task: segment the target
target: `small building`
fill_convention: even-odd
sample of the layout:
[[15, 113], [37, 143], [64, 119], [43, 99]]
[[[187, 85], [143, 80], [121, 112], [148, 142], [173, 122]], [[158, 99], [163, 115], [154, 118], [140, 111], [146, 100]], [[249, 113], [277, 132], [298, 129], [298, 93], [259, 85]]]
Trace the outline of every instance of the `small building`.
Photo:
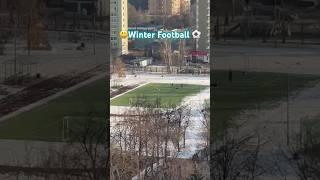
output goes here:
[[205, 51], [192, 51], [191, 54], [191, 61], [194, 63], [209, 63], [210, 61], [209, 53]]
[[141, 58], [137, 58], [132, 61], [133, 65], [136, 66], [141, 67], [145, 67], [152, 64], [153, 60], [151, 57], [139, 57]]

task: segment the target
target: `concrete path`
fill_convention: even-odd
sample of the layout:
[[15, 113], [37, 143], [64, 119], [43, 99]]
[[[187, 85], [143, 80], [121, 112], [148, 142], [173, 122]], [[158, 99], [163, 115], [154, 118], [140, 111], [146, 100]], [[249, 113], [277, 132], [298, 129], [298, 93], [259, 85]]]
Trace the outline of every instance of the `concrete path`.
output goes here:
[[[180, 158], [190, 158], [199, 150], [200, 150], [206, 146], [206, 141], [203, 135], [205, 132], [205, 128], [202, 123], [203, 118], [200, 112], [206, 99], [210, 99], [210, 88], [207, 88], [199, 93], [185, 98], [182, 104], [188, 105], [191, 109], [191, 116], [190, 125], [186, 133], [186, 148], [184, 148], [176, 155]], [[210, 82], [209, 76], [203, 76], [181, 75], [165, 75], [163, 78], [161, 75], [147, 74], [141, 74], [138, 76], [128, 76], [120, 81], [116, 81], [124, 85], [129, 85], [142, 83], [142, 85], [149, 83], [162, 83], [185, 84], [192, 84], [205, 85], [209, 86]], [[121, 114], [129, 109], [129, 107], [119, 106], [110, 106], [110, 112], [113, 114]], [[111, 117], [111, 128], [120, 120], [116, 117]]]
[[[288, 148], [287, 143], [287, 133], [289, 134], [289, 145], [293, 146], [300, 130], [300, 124], [302, 119], [307, 117], [311, 118], [320, 114], [320, 83], [313, 87], [305, 89], [297, 93], [295, 97], [290, 97], [288, 109], [286, 101], [280, 101], [276, 107], [269, 109], [265, 109], [262, 104], [255, 109], [250, 110], [246, 110], [233, 119], [240, 124], [245, 124], [239, 128], [239, 135], [245, 135], [254, 132], [258, 133], [262, 142], [267, 142], [262, 147], [260, 153], [260, 162], [267, 171], [264, 175], [257, 179], [269, 180], [270, 179], [290, 179], [294, 180], [298, 179], [291, 165], [284, 156]], [[234, 44], [220, 44], [213, 47], [215, 52], [214, 57], [214, 70], [230, 70], [268, 72], [305, 74], [320, 74], [320, 46], [289, 46], [277, 48], [259, 44]], [[287, 130], [287, 122], [289, 122], [289, 129]]]
[[9, 140], [0, 140], [0, 164], [3, 165], [20, 166], [26, 166], [39, 165], [40, 161], [50, 153], [48, 152], [52, 152], [56, 150], [61, 150], [65, 143], [49, 142], [31, 141]]
[[246, 46], [240, 45], [215, 45], [213, 48], [214, 53], [213, 64], [213, 69], [215, 70], [224, 69], [228, 70], [228, 69], [244, 71], [272, 72], [303, 74], [320, 74], [320, 46], [302, 47], [284, 47], [278, 48], [270, 47], [266, 47], [258, 45], [253, 46], [247, 45]]

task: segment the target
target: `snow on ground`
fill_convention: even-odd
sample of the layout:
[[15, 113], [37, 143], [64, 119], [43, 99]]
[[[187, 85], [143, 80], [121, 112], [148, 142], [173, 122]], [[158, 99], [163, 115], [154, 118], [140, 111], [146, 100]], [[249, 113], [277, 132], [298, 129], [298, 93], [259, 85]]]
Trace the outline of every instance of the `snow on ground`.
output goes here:
[[[49, 77], [55, 76], [60, 74], [73, 73], [85, 71], [94, 67], [98, 65], [106, 64], [108, 55], [106, 50], [107, 46], [105, 42], [96, 42], [96, 53], [94, 56], [93, 48], [93, 44], [89, 42], [85, 42], [87, 47], [82, 51], [76, 50], [76, 48], [81, 43], [61, 42], [51, 42], [52, 49], [47, 51], [48, 50], [32, 50], [29, 56], [27, 51], [25, 47], [25, 43], [18, 41], [17, 58], [17, 62], [26, 63], [38, 63], [39, 65], [38, 70], [42, 76]], [[5, 55], [0, 57], [0, 63], [10, 60], [14, 59], [13, 43], [6, 45]], [[3, 72], [1, 72], [0, 78], [3, 76]], [[3, 69], [0, 70], [3, 71]]]
[[178, 84], [176, 83], [183, 84], [191, 84], [204, 85], [208, 85], [210, 84], [210, 80], [209, 76], [200, 76], [185, 74], [187, 75], [168, 75], [154, 74], [142, 73], [144, 74], [134, 75], [128, 75], [124, 78], [117, 78], [116, 76], [112, 76], [110, 81], [111, 85], [111, 86], [116, 84], [126, 86], [139, 84], [146, 83], [171, 83]]
[[[186, 148], [183, 148], [177, 155], [177, 157], [182, 158], [190, 158], [198, 151], [205, 147], [206, 141], [203, 136], [204, 131], [204, 127], [202, 123], [202, 117], [200, 112], [202, 108], [203, 104], [206, 99], [210, 99], [210, 88], [207, 88], [199, 93], [191, 96], [184, 99], [182, 104], [190, 105], [191, 109], [191, 114], [190, 125], [187, 130], [186, 135]], [[209, 76], [203, 76], [181, 75], [166, 75], [162, 77], [161, 75], [147, 74], [141, 74], [136, 77], [132, 75], [127, 76], [125, 79], [117, 80], [118, 85], [133, 85], [149, 83], [164, 83], [185, 84], [189, 84], [208, 85], [209, 87], [210, 81]], [[120, 114], [128, 110], [131, 107], [117, 106], [110, 106], [110, 114]], [[117, 117], [110, 117], [111, 121], [111, 128], [115, 125], [117, 121]]]
[[125, 92], [115, 96], [110, 99], [111, 100], [112, 100], [123, 95], [124, 94], [135, 90], [141, 87], [146, 85], [147, 84], [149, 83], [142, 83], [144, 84], [140, 84], [140, 85]]
[[[96, 66], [106, 64], [109, 56], [106, 51], [107, 47], [106, 43], [101, 42], [97, 42], [96, 47], [96, 55], [93, 54], [93, 44], [89, 42], [86, 42], [86, 49], [82, 51], [75, 50], [78, 45], [79, 47], [79, 43], [57, 42], [51, 42], [52, 50], [46, 51], [38, 51], [32, 50], [29, 57], [25, 47], [26, 43], [18, 40], [17, 45], [17, 62], [30, 63], [39, 63], [39, 67], [38, 69], [42, 76], [49, 77], [65, 74], [81, 72], [88, 70]], [[65, 143], [46, 142], [13, 140], [0, 140], [0, 165], [25, 165], [29, 163], [32, 165], [36, 165], [42, 157], [42, 153], [48, 153], [48, 150], [61, 149]], [[0, 82], [4, 75], [4, 67], [3, 62], [14, 59], [13, 43], [6, 44], [5, 55], [0, 56]], [[17, 88], [0, 85], [4, 89], [13, 94], [22, 88]], [[30, 162], [25, 162], [28, 157]], [[4, 96], [0, 95], [0, 99]]]
[[0, 164], [3, 165], [12, 165], [10, 166], [24, 165], [37, 166], [49, 153], [51, 151], [62, 149], [65, 145], [65, 143], [49, 142], [32, 141], [10, 140], [0, 140], [0, 156], [1, 154], [0, 160]]
[[205, 101], [210, 99], [210, 88], [209, 88], [193, 96], [188, 97], [184, 100], [183, 104], [188, 105], [191, 107], [191, 115], [190, 124], [186, 131], [186, 148], [183, 149], [182, 152], [179, 152], [177, 157], [180, 158], [192, 158], [193, 155], [198, 151], [206, 147], [206, 140], [204, 134], [206, 133], [205, 128], [202, 122], [203, 122], [204, 119], [201, 113], [202, 108], [203, 110], [203, 105]]
[[[272, 109], [252, 110], [248, 110], [242, 113], [241, 117], [235, 117], [235, 119], [246, 121], [246, 125], [242, 127], [243, 132], [247, 132], [253, 129], [257, 130], [266, 140], [272, 140], [272, 143], [276, 145], [282, 146], [286, 144], [287, 108], [287, 101], [282, 101], [278, 106]], [[289, 133], [292, 137], [299, 132], [300, 128], [300, 124], [302, 119], [307, 117], [311, 118], [319, 114], [320, 100], [320, 83], [315, 86], [311, 88], [308, 88], [302, 91], [295, 97], [289, 99], [289, 129], [290, 129]]]
[[[244, 125], [239, 129], [239, 134], [246, 135], [252, 132], [253, 130], [259, 134], [261, 141], [266, 143], [260, 148], [261, 161], [264, 168], [268, 170], [270, 174], [277, 170], [276, 167], [280, 167], [285, 175], [294, 175], [295, 173], [291, 165], [284, 156], [284, 152], [286, 152], [287, 146], [287, 101], [282, 101], [277, 107], [270, 109], [262, 109], [258, 108], [255, 110], [246, 110], [239, 116], [234, 118], [239, 124], [244, 123]], [[291, 97], [289, 100], [288, 116], [289, 126], [289, 145], [294, 148], [297, 143], [298, 135], [300, 129], [300, 123], [305, 117], [311, 118], [320, 114], [319, 110], [320, 104], [320, 82], [315, 87], [309, 88], [302, 91], [295, 97]], [[273, 165], [278, 164], [278, 166]]]
[[[319, 46], [305, 46], [298, 45], [295, 47], [281, 47], [277, 48], [260, 44], [253, 45], [249, 43], [244, 44], [222, 44], [213, 46], [215, 51], [214, 68], [216, 70], [220, 69], [229, 70], [227, 69], [246, 71], [271, 72], [303, 74], [320, 74], [319, 68], [320, 63], [319, 58], [320, 55]], [[240, 124], [244, 124], [239, 130], [239, 136], [246, 135], [254, 131], [259, 133], [262, 142], [267, 142], [261, 147], [260, 154], [260, 163], [266, 167], [263, 167], [269, 171], [265, 173], [271, 177], [261, 177], [261, 179], [284, 179], [282, 178], [297, 179], [292, 167], [284, 157], [287, 147], [287, 101], [280, 101], [276, 107], [269, 109], [265, 109], [262, 105], [253, 110], [247, 110], [233, 119]], [[300, 120], [306, 117], [313, 117], [319, 114], [320, 100], [320, 83], [313, 87], [305, 89], [301, 91], [294, 97], [290, 97], [289, 104], [288, 113], [290, 144], [292, 147], [294, 144], [293, 140], [300, 129]], [[279, 174], [277, 167], [282, 169], [281, 176], [274, 177], [274, 173]]]
[[[214, 68], [215, 70], [222, 69], [228, 69], [250, 71], [289, 73], [302, 74], [319, 74], [320, 64], [319, 57], [320, 55], [319, 46], [311, 45], [297, 45], [293, 46], [289, 45], [281, 45], [282, 47], [275, 48], [273, 45], [265, 45], [260, 43], [248, 42], [241, 44], [232, 43], [221, 43], [212, 47], [215, 51]], [[278, 102], [281, 104], [275, 108], [271, 109], [248, 110], [242, 113], [242, 115], [233, 119], [240, 121], [246, 121], [246, 125], [242, 128], [244, 133], [255, 128], [258, 132], [263, 132], [263, 137], [274, 140], [276, 144], [285, 144], [286, 140], [286, 120], [287, 106], [286, 102]], [[301, 118], [308, 116], [312, 117], [319, 113], [320, 101], [320, 83], [314, 87], [302, 90], [295, 98], [291, 97], [289, 101], [289, 117], [290, 135], [298, 131]]]
[[237, 45], [239, 44], [230, 44], [216, 45], [213, 47], [214, 53], [214, 70], [223, 69], [230, 69], [244, 71], [272, 72], [304, 74], [320, 74], [319, 67], [320, 63], [319, 58], [320, 55], [319, 46], [298, 45], [295, 47], [282, 47], [276, 48], [272, 46], [266, 46], [262, 44], [252, 44], [248, 43]]

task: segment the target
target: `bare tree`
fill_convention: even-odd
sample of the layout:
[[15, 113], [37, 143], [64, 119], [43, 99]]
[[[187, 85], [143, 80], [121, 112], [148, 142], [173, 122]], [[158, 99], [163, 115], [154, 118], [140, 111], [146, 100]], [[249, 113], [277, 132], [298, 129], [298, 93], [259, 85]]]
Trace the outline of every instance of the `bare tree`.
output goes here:
[[208, 147], [210, 143], [210, 102], [209, 100], [205, 100], [205, 104], [204, 102], [203, 107], [201, 111], [201, 112], [203, 119], [202, 118], [202, 123], [205, 129], [205, 136], [207, 144]]
[[258, 165], [258, 154], [260, 150], [260, 146], [259, 142], [253, 150], [248, 149], [246, 145], [250, 140], [254, 138], [252, 134], [251, 136], [246, 136], [239, 138], [234, 138], [237, 136], [225, 137], [221, 142], [217, 144], [215, 149], [211, 148], [211, 157], [210, 161], [211, 171], [211, 178], [214, 180], [235, 180], [241, 177], [241, 178], [251, 180], [262, 174], [264, 172], [262, 168]]
[[[175, 154], [181, 150], [181, 141], [183, 137], [183, 134], [189, 124], [190, 116], [189, 108], [186, 106], [182, 106], [174, 108], [161, 108], [161, 101], [158, 97], [152, 100], [141, 95], [140, 95], [135, 98], [132, 98], [130, 102], [132, 108], [118, 116], [117, 123], [112, 129], [112, 143], [114, 144], [115, 148], [120, 150], [116, 153], [121, 157], [112, 162], [112, 165], [116, 171], [117, 177], [129, 177], [128, 174], [136, 173], [138, 179], [144, 177], [154, 179], [158, 177], [160, 172], [164, 172], [167, 170], [168, 164], [175, 162]], [[128, 171], [122, 168], [119, 168], [122, 163], [117, 161], [122, 159], [127, 156], [126, 161], [131, 163], [126, 163]]]
[[311, 119], [307, 118], [301, 120], [300, 128], [300, 132], [296, 134], [295, 143], [289, 147], [287, 151], [283, 152], [284, 155], [295, 171], [297, 175], [301, 180], [318, 179], [320, 178], [320, 157], [319, 148], [320, 140], [318, 136], [319, 131], [318, 126], [318, 121], [317, 123], [319, 117], [314, 118], [316, 119]]
[[163, 61], [167, 67], [167, 72], [170, 73], [171, 73], [172, 59], [172, 54], [171, 41], [166, 40], [162, 42], [161, 45], [160, 55]]
[[125, 71], [126, 71], [125, 65], [120, 58], [117, 58], [114, 63], [114, 68], [115, 72], [118, 76], [119, 77], [125, 77], [126, 75]]
[[26, 29], [25, 33], [27, 41], [27, 46], [28, 52], [29, 54], [31, 49], [46, 49], [50, 48], [46, 32], [45, 33], [46, 28], [43, 22], [43, 20], [45, 16], [45, 4], [43, 0], [35, 0], [25, 1], [17, 0], [13, 0], [12, 5], [13, 5], [13, 9], [11, 12], [11, 17], [16, 16], [17, 26], [20, 28], [24, 28]]

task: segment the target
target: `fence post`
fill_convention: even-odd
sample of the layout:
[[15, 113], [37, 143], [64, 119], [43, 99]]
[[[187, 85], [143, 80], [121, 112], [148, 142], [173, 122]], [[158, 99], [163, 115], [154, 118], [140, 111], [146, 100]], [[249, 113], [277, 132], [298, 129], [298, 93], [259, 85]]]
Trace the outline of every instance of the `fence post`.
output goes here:
[[305, 24], [301, 23], [301, 44], [304, 44], [304, 25]]

